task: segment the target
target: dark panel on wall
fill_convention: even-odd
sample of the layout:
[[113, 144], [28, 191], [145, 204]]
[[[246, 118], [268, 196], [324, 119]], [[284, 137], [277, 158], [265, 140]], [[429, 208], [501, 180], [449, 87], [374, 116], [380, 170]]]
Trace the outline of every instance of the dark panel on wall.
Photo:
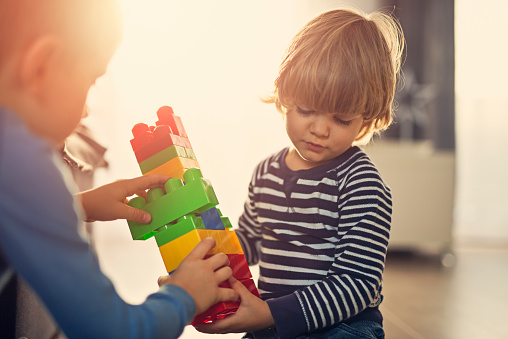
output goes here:
[[382, 0], [382, 6], [388, 9], [393, 9], [393, 14], [399, 19], [404, 32], [407, 44], [405, 63], [403, 69], [405, 77], [405, 85], [397, 94], [396, 99], [399, 105], [396, 115], [396, 123], [387, 131], [386, 136], [392, 138], [411, 140], [431, 139], [436, 149], [451, 150], [455, 149], [455, 85], [454, 36], [454, 0]]

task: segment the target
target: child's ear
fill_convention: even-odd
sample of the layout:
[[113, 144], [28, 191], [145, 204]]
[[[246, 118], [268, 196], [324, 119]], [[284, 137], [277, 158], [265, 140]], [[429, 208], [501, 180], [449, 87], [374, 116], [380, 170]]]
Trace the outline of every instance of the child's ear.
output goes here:
[[54, 60], [57, 56], [60, 45], [59, 41], [53, 37], [49, 36], [43, 36], [34, 41], [29, 47], [23, 55], [20, 66], [20, 73], [19, 73], [21, 84], [24, 88], [33, 94], [37, 95], [42, 91], [47, 84], [46, 82], [51, 74], [53, 65], [55, 65]]

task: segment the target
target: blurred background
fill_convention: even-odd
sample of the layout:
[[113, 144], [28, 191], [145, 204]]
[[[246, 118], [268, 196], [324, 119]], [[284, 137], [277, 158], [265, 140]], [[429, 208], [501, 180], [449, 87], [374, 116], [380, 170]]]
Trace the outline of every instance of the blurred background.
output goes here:
[[[281, 117], [272, 105], [263, 104], [259, 99], [270, 93], [283, 54], [291, 38], [304, 23], [322, 11], [347, 5], [367, 12], [380, 9], [392, 13], [399, 18], [407, 40], [404, 83], [397, 95], [396, 125], [366, 148], [392, 189], [394, 196], [393, 227], [385, 276], [385, 300], [383, 308], [387, 338], [507, 338], [506, 331], [491, 324], [503, 324], [508, 298], [508, 222], [504, 214], [508, 201], [507, 159], [508, 133], [504, 131], [508, 112], [508, 69], [505, 65], [507, 21], [508, 2], [501, 0], [360, 0], [356, 1], [304, 0], [211, 1], [201, 0], [121, 0], [124, 22], [124, 39], [105, 76], [98, 80], [89, 95], [90, 116], [83, 121], [98, 143], [106, 148], [105, 160], [92, 175], [94, 185], [141, 175], [129, 142], [133, 125], [140, 122], [154, 124], [158, 107], [169, 104], [182, 119], [204, 174], [213, 184], [223, 213], [235, 224], [242, 211], [252, 170], [260, 160], [288, 145]], [[126, 222], [94, 223], [92, 233], [101, 264], [124, 298], [133, 303], [142, 302], [147, 294], [156, 290], [156, 278], [165, 272], [155, 241], [132, 241]], [[189, 327], [183, 337], [203, 337]]]

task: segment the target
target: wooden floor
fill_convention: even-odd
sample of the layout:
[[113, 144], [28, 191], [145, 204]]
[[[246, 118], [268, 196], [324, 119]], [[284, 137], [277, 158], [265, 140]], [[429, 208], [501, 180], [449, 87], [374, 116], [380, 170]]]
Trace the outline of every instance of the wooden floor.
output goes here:
[[[403, 252], [389, 252], [384, 278], [384, 300], [381, 306], [385, 320], [386, 339], [497, 339], [508, 338], [508, 246], [479, 246], [463, 245], [455, 248], [455, 265], [444, 268], [438, 256]], [[121, 296], [128, 301], [134, 303], [142, 302], [147, 295], [157, 290], [156, 279], [164, 273], [164, 268], [155, 243], [150, 241], [136, 242], [132, 241], [123, 223], [115, 224], [109, 223], [96, 228], [96, 246], [102, 267], [112, 280]], [[201, 334], [188, 325], [182, 337], [186, 339], [213, 338], [220, 336]], [[239, 334], [227, 334], [219, 338], [241, 338]], [[257, 274], [257, 269], [253, 268], [253, 275]]]
[[444, 268], [438, 256], [401, 252], [389, 252], [384, 277], [384, 299], [382, 309], [385, 319], [384, 325], [387, 338], [432, 339], [487, 339], [508, 338], [507, 324], [508, 320], [508, 247], [484, 245], [480, 246], [465, 245], [456, 247], [454, 266]]

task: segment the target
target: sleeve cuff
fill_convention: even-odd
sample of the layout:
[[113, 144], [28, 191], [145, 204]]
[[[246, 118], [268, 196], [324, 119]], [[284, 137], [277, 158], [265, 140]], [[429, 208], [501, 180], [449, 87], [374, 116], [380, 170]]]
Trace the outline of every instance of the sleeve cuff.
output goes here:
[[273, 299], [267, 300], [268, 305], [274, 319], [276, 329], [278, 334], [281, 339], [288, 338], [292, 338], [304, 333], [308, 332], [307, 321], [301, 305], [296, 293], [291, 293], [293, 294]]
[[185, 317], [185, 321], [188, 325], [192, 320], [195, 314], [196, 310], [196, 306], [194, 301], [190, 295], [182, 288], [175, 285], [167, 284], [160, 287], [159, 292], [169, 295], [174, 298], [180, 301], [184, 309]]

